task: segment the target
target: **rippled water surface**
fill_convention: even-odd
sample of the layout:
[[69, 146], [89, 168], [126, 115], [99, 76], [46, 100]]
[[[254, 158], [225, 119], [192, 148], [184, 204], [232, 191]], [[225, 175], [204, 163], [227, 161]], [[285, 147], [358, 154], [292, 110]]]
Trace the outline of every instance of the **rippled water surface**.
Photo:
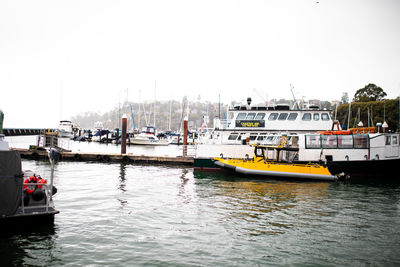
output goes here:
[[[400, 265], [400, 185], [391, 183], [365, 182], [334, 183], [281, 181], [238, 177], [224, 173], [194, 173], [192, 168], [109, 163], [59, 162], [55, 171], [55, 184], [59, 188], [54, 200], [59, 213], [55, 216], [54, 225], [27, 225], [24, 230], [1, 233], [0, 246], [2, 265], [79, 266], [130, 266], [134, 265], [185, 266], [254, 266], [258, 265], [333, 266], [374, 265]], [[23, 160], [23, 168], [34, 170], [46, 177], [50, 176], [49, 163], [42, 161]]]

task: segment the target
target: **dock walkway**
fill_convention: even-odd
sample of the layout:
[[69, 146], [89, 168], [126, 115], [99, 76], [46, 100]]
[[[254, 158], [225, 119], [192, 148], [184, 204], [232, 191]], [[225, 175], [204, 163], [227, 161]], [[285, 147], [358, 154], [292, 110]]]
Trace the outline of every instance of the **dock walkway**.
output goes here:
[[[126, 154], [114, 153], [90, 152], [79, 152], [62, 151], [60, 154], [60, 161], [81, 161], [104, 162], [115, 162], [138, 163], [151, 163], [156, 164], [179, 165], [193, 165], [194, 161], [194, 157], [183, 157], [155, 156], [135, 155], [130, 153]], [[12, 148], [12, 150], [16, 150], [20, 152], [22, 158], [35, 159], [47, 159], [48, 155], [47, 151], [42, 149], [34, 149], [36, 150], [28, 149]]]

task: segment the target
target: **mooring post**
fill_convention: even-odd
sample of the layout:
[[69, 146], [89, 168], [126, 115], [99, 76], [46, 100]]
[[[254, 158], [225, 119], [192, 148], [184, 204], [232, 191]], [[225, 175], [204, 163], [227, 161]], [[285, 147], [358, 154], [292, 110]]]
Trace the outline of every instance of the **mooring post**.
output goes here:
[[127, 117], [125, 114], [122, 118], [122, 126], [121, 143], [121, 154], [126, 154], [126, 141], [127, 125]]
[[187, 156], [187, 144], [188, 128], [188, 121], [186, 120], [184, 120], [184, 127], [183, 144], [183, 156]]
[[3, 132], [3, 124], [4, 114], [0, 109], [0, 134], [4, 133]]

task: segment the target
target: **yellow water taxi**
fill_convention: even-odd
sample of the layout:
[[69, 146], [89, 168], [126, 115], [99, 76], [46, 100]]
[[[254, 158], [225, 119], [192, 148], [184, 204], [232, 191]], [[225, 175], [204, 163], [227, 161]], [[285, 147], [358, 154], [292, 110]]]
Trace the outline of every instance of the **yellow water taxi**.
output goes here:
[[[338, 177], [330, 173], [327, 167], [316, 163], [302, 163], [284, 162], [279, 159], [281, 151], [296, 152], [297, 149], [286, 147], [283, 141], [279, 146], [267, 146], [255, 145], [254, 158], [236, 159], [212, 158], [214, 159], [214, 164], [223, 168], [230, 169], [236, 172], [246, 174], [262, 176], [288, 178], [323, 180], [337, 180]], [[274, 159], [269, 159], [268, 155], [272, 153], [268, 153], [269, 149], [274, 151]]]

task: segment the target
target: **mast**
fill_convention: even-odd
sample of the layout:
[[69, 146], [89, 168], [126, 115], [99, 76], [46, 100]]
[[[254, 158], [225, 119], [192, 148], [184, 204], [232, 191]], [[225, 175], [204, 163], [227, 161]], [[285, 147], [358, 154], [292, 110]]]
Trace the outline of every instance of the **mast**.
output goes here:
[[220, 119], [221, 118], [220, 109], [220, 104], [221, 106], [220, 101], [220, 95], [219, 93], [219, 97], [218, 110], [218, 118]]
[[156, 120], [155, 116], [156, 112], [156, 85], [157, 87], [156, 83], [156, 79], [155, 81], [154, 96], [154, 105], [153, 120], [153, 124], [156, 129]]
[[295, 97], [293, 90], [294, 87], [290, 84], [290, 90], [292, 94], [294, 101], [298, 110], [300, 110], [299, 104], [298, 103]]
[[168, 126], [168, 130], [171, 131], [171, 124], [172, 110], [172, 100], [170, 100], [170, 106], [169, 117]]
[[61, 81], [60, 96], [60, 122], [63, 118], [62, 117], [62, 106], [63, 90], [63, 81]]

